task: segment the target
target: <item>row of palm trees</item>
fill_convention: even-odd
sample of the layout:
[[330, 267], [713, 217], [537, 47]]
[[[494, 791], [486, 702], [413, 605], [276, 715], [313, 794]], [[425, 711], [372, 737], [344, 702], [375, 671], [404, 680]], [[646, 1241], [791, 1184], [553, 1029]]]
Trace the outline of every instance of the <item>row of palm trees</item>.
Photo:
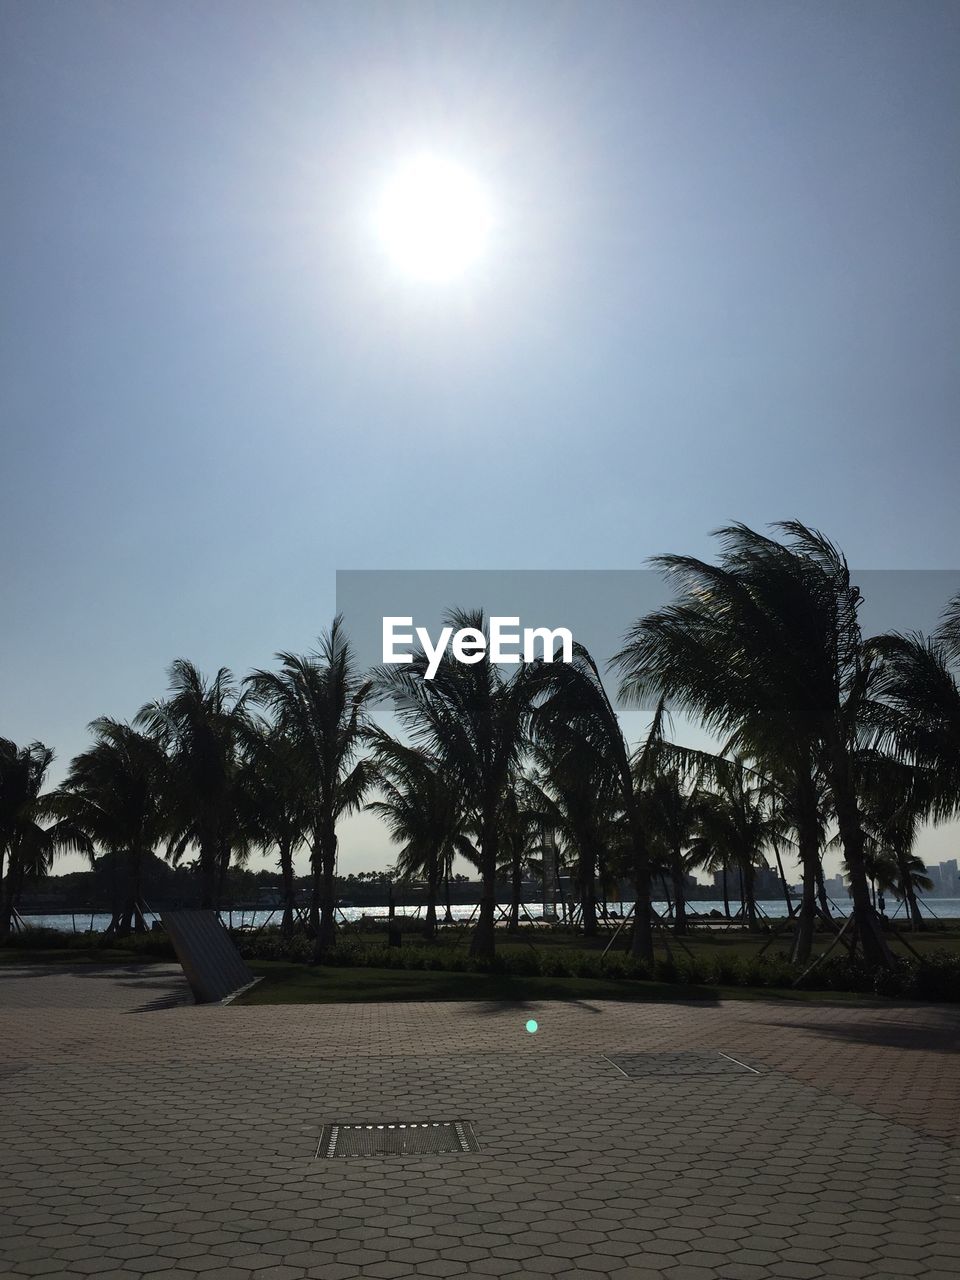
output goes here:
[[[854, 939], [871, 964], [890, 964], [888, 939], [871, 897], [870, 883], [898, 892], [919, 924], [915, 887], [924, 881], [912, 847], [920, 824], [960, 813], [960, 596], [948, 605], [936, 635], [863, 636], [858, 615], [862, 599], [841, 552], [816, 530], [788, 521], [766, 536], [739, 524], [720, 530], [717, 562], [667, 555], [655, 562], [676, 588], [672, 603], [636, 621], [612, 663], [622, 700], [656, 708], [642, 743], [629, 743], [601, 671], [587, 649], [575, 645], [572, 661], [526, 663], [508, 675], [485, 657], [467, 666], [447, 654], [429, 680], [426, 657], [361, 674], [339, 617], [311, 655], [279, 654], [275, 669], [255, 671], [239, 684], [226, 669], [207, 679], [187, 660], [173, 663], [167, 697], [144, 707], [129, 725], [105, 718], [92, 722], [93, 745], [74, 760], [62, 785], [50, 793], [41, 788], [52, 754], [39, 743], [22, 749], [0, 740], [0, 938], [9, 930], [15, 897], [25, 878], [48, 867], [57, 849], [121, 853], [125, 882], [111, 928], [119, 932], [143, 928], [139, 876], [145, 854], [162, 848], [175, 861], [192, 851], [199, 869], [200, 906], [215, 908], [227, 868], [258, 848], [276, 855], [283, 880], [285, 934], [295, 930], [294, 856], [304, 846], [310, 856], [309, 926], [318, 960], [335, 944], [337, 833], [341, 818], [364, 807], [380, 815], [400, 849], [399, 870], [426, 883], [428, 933], [435, 932], [439, 889], [456, 855], [471, 858], [481, 874], [481, 895], [471, 951], [482, 959], [494, 954], [498, 882], [505, 873], [514, 884], [512, 919], [517, 923], [522, 873], [549, 840], [575, 879], [584, 933], [598, 932], [597, 902], [609, 884], [629, 877], [636, 901], [629, 946], [636, 957], [652, 959], [657, 919], [650, 905], [657, 882], [668, 885], [676, 932], [686, 929], [684, 879], [694, 865], [735, 873], [742, 884], [747, 924], [756, 923], [751, 880], [769, 856], [798, 860], [803, 888], [792, 946], [797, 962], [809, 958], [818, 914], [826, 910], [821, 859], [831, 845], [841, 852], [850, 886]], [[721, 745], [715, 753], [682, 748], [666, 735], [670, 707], [709, 730]], [[403, 736], [390, 735], [372, 719], [377, 701], [391, 703]], [[482, 614], [457, 611], [447, 619], [455, 627], [485, 627]]]

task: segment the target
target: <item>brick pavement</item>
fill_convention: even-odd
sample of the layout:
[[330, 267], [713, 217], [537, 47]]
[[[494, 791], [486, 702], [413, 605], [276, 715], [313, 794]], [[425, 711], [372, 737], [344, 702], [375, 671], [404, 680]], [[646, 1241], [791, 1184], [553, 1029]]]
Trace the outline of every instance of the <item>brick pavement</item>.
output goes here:
[[[0, 1276], [174, 1280], [279, 1280], [479, 1276], [704, 1280], [814, 1280], [818, 1277], [956, 1277], [960, 1270], [960, 1016], [936, 1006], [851, 1007], [767, 1002], [667, 1003], [421, 1004], [193, 1007], [177, 968], [159, 965], [101, 969], [0, 968]], [[476, 1154], [321, 1160], [314, 1156], [324, 1122], [470, 1120], [482, 1150]], [[723, 1050], [761, 1073], [659, 1074], [627, 1079], [605, 1054]], [[530, 1015], [541, 1025], [535, 1036], [523, 1028]]]

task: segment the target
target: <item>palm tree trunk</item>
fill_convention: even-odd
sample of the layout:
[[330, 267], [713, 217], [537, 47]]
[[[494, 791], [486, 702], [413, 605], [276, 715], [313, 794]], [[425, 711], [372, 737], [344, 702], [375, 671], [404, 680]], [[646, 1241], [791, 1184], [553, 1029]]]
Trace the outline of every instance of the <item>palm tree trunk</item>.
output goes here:
[[647, 963], [652, 963], [654, 958], [653, 943], [651, 892], [651, 879], [648, 871], [635, 877], [635, 903], [630, 952], [632, 958], [641, 960]]
[[662, 893], [667, 905], [667, 912], [668, 916], [672, 916], [674, 911], [673, 901], [670, 889], [670, 885], [666, 875], [662, 874], [654, 878], [654, 890], [658, 878]]
[[2, 894], [0, 894], [0, 943], [8, 941], [11, 933], [14, 903], [16, 888], [16, 854], [11, 850], [7, 862], [7, 874], [2, 883]]
[[907, 862], [899, 850], [896, 855], [901, 891], [906, 901], [911, 922], [911, 927], [914, 932], [925, 929], [925, 925], [920, 912], [915, 889]]
[[451, 898], [450, 881], [451, 861], [448, 857], [445, 864], [444, 875], [445, 905], [445, 923], [452, 923], [453, 921]]
[[849, 875], [855, 928], [867, 962], [878, 967], [890, 968], [892, 956], [881, 931], [871, 904], [864, 855], [864, 840], [859, 809], [848, 769], [843, 761], [834, 759], [829, 779], [839, 831]]
[[138, 846], [130, 854], [131, 872], [131, 892], [132, 900], [130, 906], [130, 926], [133, 932], [141, 934], [147, 931], [141, 907], [142, 893], [142, 849]]
[[802, 897], [796, 934], [791, 957], [794, 963], [806, 965], [811, 955], [815, 926], [817, 905], [816, 898], [818, 875], [820, 867], [819, 838], [815, 828], [806, 828], [797, 830], [799, 851], [802, 870]]
[[336, 905], [335, 880], [335, 869], [337, 849], [337, 840], [335, 826], [332, 822], [328, 822], [322, 832], [319, 884], [314, 887], [318, 891], [319, 927], [316, 939], [314, 959], [318, 964], [335, 943], [336, 933], [335, 909]]
[[598, 935], [596, 871], [597, 860], [589, 846], [584, 846], [585, 852], [580, 856], [579, 875], [581, 894], [582, 924], [584, 937], [594, 937]]
[[496, 875], [498, 856], [498, 837], [496, 807], [488, 807], [481, 824], [480, 856], [482, 883], [479, 916], [470, 947], [470, 955], [479, 960], [493, 960], [495, 953]]
[[428, 939], [435, 939], [437, 935], [437, 918], [436, 905], [440, 872], [441, 859], [439, 854], [435, 852], [430, 858], [428, 866], [427, 891], [427, 907], [425, 920], [424, 937]]
[[628, 807], [633, 863], [635, 894], [635, 915], [631, 939], [631, 956], [652, 965], [654, 959], [653, 931], [652, 926], [651, 877], [649, 853], [635, 795], [631, 792], [628, 798]]
[[830, 904], [826, 892], [822, 864], [818, 858], [815, 869], [816, 893], [819, 904], [820, 910], [825, 917], [831, 917]]
[[789, 917], [794, 916], [794, 908], [786, 878], [779, 847], [774, 843], [774, 852], [778, 869], [778, 873], [783, 893], [785, 904]]
[[[137, 927], [137, 912], [140, 896], [140, 855], [138, 849], [129, 849], [122, 864], [123, 870], [117, 906], [109, 930], [118, 937], [127, 937], [134, 931], [141, 932]], [[119, 863], [119, 854], [114, 856]]]
[[728, 920], [731, 916], [729, 896], [728, 879], [728, 868], [726, 858], [724, 858], [722, 864], [721, 872], [722, 876], [722, 888], [724, 908], [724, 915]]
[[315, 941], [319, 939], [320, 933], [321, 902], [322, 896], [321, 888], [322, 864], [322, 857], [319, 839], [315, 838], [311, 851], [310, 863], [311, 883], [311, 894], [309, 924], [310, 935]]
[[673, 887], [675, 910], [674, 927], [673, 931], [676, 936], [687, 934], [687, 922], [685, 892], [683, 877], [682, 857], [679, 849], [674, 849], [671, 859], [671, 878]]
[[229, 870], [231, 857], [231, 846], [229, 841], [219, 837], [217, 843], [217, 858], [215, 878], [215, 908], [219, 909], [222, 900], [224, 888]]
[[515, 932], [519, 929], [520, 901], [522, 894], [522, 860], [519, 846], [515, 851], [511, 861], [511, 894], [510, 929]]
[[200, 909], [215, 909], [216, 901], [216, 874], [217, 850], [215, 838], [206, 833], [201, 836], [200, 843]]
[[756, 931], [758, 927], [758, 921], [754, 888], [755, 882], [755, 870], [751, 862], [747, 861], [743, 867], [742, 876], [742, 892], [748, 928], [752, 931]]
[[288, 942], [292, 939], [294, 927], [295, 897], [291, 841], [285, 840], [279, 844], [279, 860], [282, 879], [282, 890], [283, 910], [281, 926], [282, 935]]
[[111, 919], [105, 931], [105, 937], [124, 936], [124, 906], [128, 897], [125, 882], [128, 876], [128, 870], [117, 851], [112, 850], [105, 855], [109, 861], [111, 896]]

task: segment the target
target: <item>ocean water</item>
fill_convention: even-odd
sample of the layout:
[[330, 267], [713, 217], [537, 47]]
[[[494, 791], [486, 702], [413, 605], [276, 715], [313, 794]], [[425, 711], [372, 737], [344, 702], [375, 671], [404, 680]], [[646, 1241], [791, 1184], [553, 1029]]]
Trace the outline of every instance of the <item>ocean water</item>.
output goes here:
[[[49, 928], [67, 932], [101, 931], [109, 925], [110, 914], [79, 911], [31, 914], [22, 917], [28, 926]], [[280, 922], [280, 909], [245, 909], [221, 912], [223, 923], [232, 928], [257, 928]], [[931, 898], [921, 900], [921, 910], [928, 919], [960, 919], [960, 898]], [[386, 920], [388, 915], [387, 906], [379, 907], [347, 907], [339, 909], [339, 917], [346, 921], [356, 921], [362, 918]], [[771, 920], [782, 920], [787, 914], [785, 901], [781, 899], [757, 903], [759, 914]], [[723, 911], [723, 901], [701, 901], [688, 905], [688, 913], [706, 914], [713, 910]], [[476, 904], [459, 904], [452, 907], [454, 921], [468, 922], [478, 909]], [[904, 908], [894, 901], [887, 904], [887, 915], [896, 921], [905, 919]], [[423, 908], [397, 906], [397, 916], [412, 917], [423, 914]], [[849, 899], [834, 902], [833, 911], [838, 917], [847, 914]], [[542, 914], [542, 904], [526, 903], [526, 911], [535, 919]], [[654, 902], [655, 910], [665, 915], [668, 909], [666, 901]], [[612, 910], [619, 911], [620, 903], [610, 903]], [[444, 911], [440, 907], [437, 914], [442, 921]], [[147, 912], [147, 920], [155, 918], [154, 913]], [[631, 905], [628, 901], [624, 905], [627, 912]]]

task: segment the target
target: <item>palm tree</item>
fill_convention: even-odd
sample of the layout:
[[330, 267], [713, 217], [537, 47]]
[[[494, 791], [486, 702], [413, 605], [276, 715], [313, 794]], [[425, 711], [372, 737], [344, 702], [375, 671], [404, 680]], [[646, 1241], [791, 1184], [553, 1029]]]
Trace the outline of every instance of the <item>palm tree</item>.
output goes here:
[[[684, 555], [658, 557], [656, 562], [682, 590], [678, 601], [636, 622], [618, 659], [624, 697], [668, 696], [707, 727], [729, 738], [735, 750], [749, 756], [762, 743], [776, 759], [801, 761], [789, 770], [799, 778], [801, 769], [822, 771], [848, 863], [857, 935], [869, 962], [886, 966], [893, 960], [870, 900], [864, 853], [864, 833], [858, 797], [855, 758], [862, 743], [865, 710], [875, 672], [869, 647], [864, 645], [857, 616], [861, 599], [842, 554], [821, 534], [793, 520], [776, 526], [785, 539], [781, 543], [738, 524], [720, 530], [721, 554], [718, 566]], [[803, 854], [809, 864], [813, 852], [805, 846]]]
[[517, 778], [507, 791], [501, 811], [500, 834], [501, 865], [498, 869], [500, 873], [509, 876], [511, 888], [509, 926], [514, 932], [519, 928], [524, 869], [530, 866], [532, 855], [542, 848], [544, 830], [539, 811], [534, 807], [536, 796], [531, 791], [527, 778]]
[[[500, 854], [501, 821], [504, 802], [527, 748], [531, 706], [536, 683], [537, 666], [521, 666], [508, 680], [490, 660], [487, 645], [472, 664], [461, 663], [445, 652], [432, 679], [426, 677], [428, 662], [423, 652], [415, 654], [410, 664], [380, 668], [378, 678], [382, 689], [392, 697], [399, 718], [415, 744], [440, 761], [450, 784], [459, 790], [464, 808], [477, 830], [477, 857], [482, 879], [479, 917], [471, 943], [471, 954], [486, 961], [493, 958], [495, 950], [496, 883]], [[482, 611], [453, 610], [444, 621], [456, 630], [474, 630], [482, 639], [486, 627]]]
[[248, 840], [263, 850], [276, 849], [282, 884], [282, 908], [281, 931], [288, 940], [293, 936], [296, 906], [293, 855], [305, 838], [309, 820], [309, 778], [303, 768], [303, 759], [296, 739], [285, 726], [252, 718], [241, 732], [242, 758], [238, 776], [237, 799], [240, 826]]
[[374, 780], [381, 797], [368, 802], [365, 808], [386, 820], [392, 841], [403, 845], [396, 865], [403, 876], [424, 876], [427, 885], [426, 938], [435, 938], [437, 931], [436, 909], [441, 879], [458, 847], [462, 835], [463, 813], [456, 790], [445, 777], [442, 761], [421, 749], [405, 745], [379, 729], [371, 730], [370, 739], [375, 748]]
[[574, 644], [571, 662], [544, 668], [542, 682], [546, 695], [536, 712], [537, 736], [547, 742], [558, 737], [578, 739], [582, 759], [604, 759], [615, 792], [617, 805], [623, 816], [629, 844], [629, 870], [635, 889], [635, 912], [631, 943], [631, 955], [649, 962], [653, 961], [652, 908], [651, 900], [652, 868], [649, 844], [643, 821], [640, 797], [649, 772], [649, 750], [645, 749], [636, 755], [627, 744], [618, 716], [607, 693], [595, 661], [583, 645]]
[[222, 667], [209, 683], [192, 662], [178, 658], [169, 669], [170, 692], [166, 699], [143, 706], [133, 722], [156, 739], [169, 756], [167, 799], [170, 846], [175, 860], [192, 843], [199, 849], [200, 908], [215, 909], [218, 905], [220, 885], [227, 869], [236, 832], [236, 796], [237, 744], [243, 713], [242, 700], [237, 698], [232, 673]]
[[915, 765], [925, 777], [931, 818], [944, 821], [960, 813], [960, 679], [951, 667], [951, 654], [960, 655], [960, 638], [951, 637], [952, 610], [960, 617], [960, 607], [955, 600], [947, 611], [946, 620], [938, 635], [928, 639], [918, 634], [882, 636], [871, 642], [881, 664], [870, 714], [880, 742], [897, 760]]
[[0, 737], [0, 887], [0, 942], [7, 941], [12, 927], [17, 898], [26, 879], [45, 874], [49, 869], [54, 855], [59, 848], [85, 848], [83, 838], [64, 821], [46, 827], [41, 824], [48, 816], [48, 797], [42, 793], [43, 783], [55, 753], [39, 741], [19, 749], [13, 741]]
[[541, 827], [552, 830], [573, 857], [581, 904], [583, 931], [586, 937], [598, 935], [597, 882], [606, 849], [613, 842], [613, 830], [619, 819], [617, 808], [617, 781], [608, 752], [596, 749], [595, 745], [559, 716], [545, 715], [534, 722], [539, 732], [532, 753], [535, 772], [527, 784], [528, 804], [536, 813]]
[[699, 788], [686, 783], [680, 770], [675, 767], [658, 772], [648, 784], [641, 797], [644, 822], [652, 848], [658, 852], [664, 883], [669, 882], [674, 909], [674, 932], [678, 937], [688, 931], [685, 878], [689, 868], [686, 852], [693, 844], [699, 828], [705, 793]]
[[739, 759], [717, 760], [713, 773], [716, 790], [701, 795], [697, 810], [698, 836], [692, 843], [691, 858], [699, 861], [708, 859], [728, 868], [734, 868], [738, 875], [742, 908], [747, 925], [752, 930], [758, 926], [754, 888], [756, 870], [768, 866], [764, 852], [783, 836], [784, 819], [773, 805], [770, 787]]
[[703, 786], [705, 778], [716, 779], [718, 767], [722, 781], [726, 778], [726, 762], [707, 752], [681, 746], [668, 740], [664, 732], [667, 715], [665, 701], [661, 698], [642, 749], [637, 755], [637, 782], [640, 787], [643, 818], [653, 859], [658, 865], [665, 888], [669, 883], [674, 909], [674, 931], [677, 936], [687, 933], [686, 894], [685, 878], [691, 862], [684, 852], [691, 846], [698, 832], [702, 807], [708, 795]]
[[89, 725], [96, 743], [73, 760], [63, 785], [50, 799], [46, 809], [83, 834], [91, 851], [97, 847], [123, 866], [122, 888], [118, 892], [107, 932], [123, 936], [132, 931], [145, 932], [147, 927], [143, 916], [141, 876], [144, 856], [153, 852], [167, 830], [164, 803], [168, 759], [157, 741], [127, 725], [103, 716]]
[[342, 817], [360, 808], [373, 777], [369, 760], [357, 758], [362, 745], [366, 724], [366, 707], [373, 685], [358, 675], [342, 618], [339, 614], [313, 654], [303, 655], [282, 652], [277, 655], [280, 667], [277, 671], [256, 670], [246, 681], [252, 698], [272, 712], [275, 722], [294, 743], [299, 760], [298, 770], [306, 785], [307, 826], [312, 882], [310, 917], [315, 944], [314, 959], [319, 962], [334, 944], [336, 933], [336, 898], [335, 875], [338, 845], [337, 824]]

